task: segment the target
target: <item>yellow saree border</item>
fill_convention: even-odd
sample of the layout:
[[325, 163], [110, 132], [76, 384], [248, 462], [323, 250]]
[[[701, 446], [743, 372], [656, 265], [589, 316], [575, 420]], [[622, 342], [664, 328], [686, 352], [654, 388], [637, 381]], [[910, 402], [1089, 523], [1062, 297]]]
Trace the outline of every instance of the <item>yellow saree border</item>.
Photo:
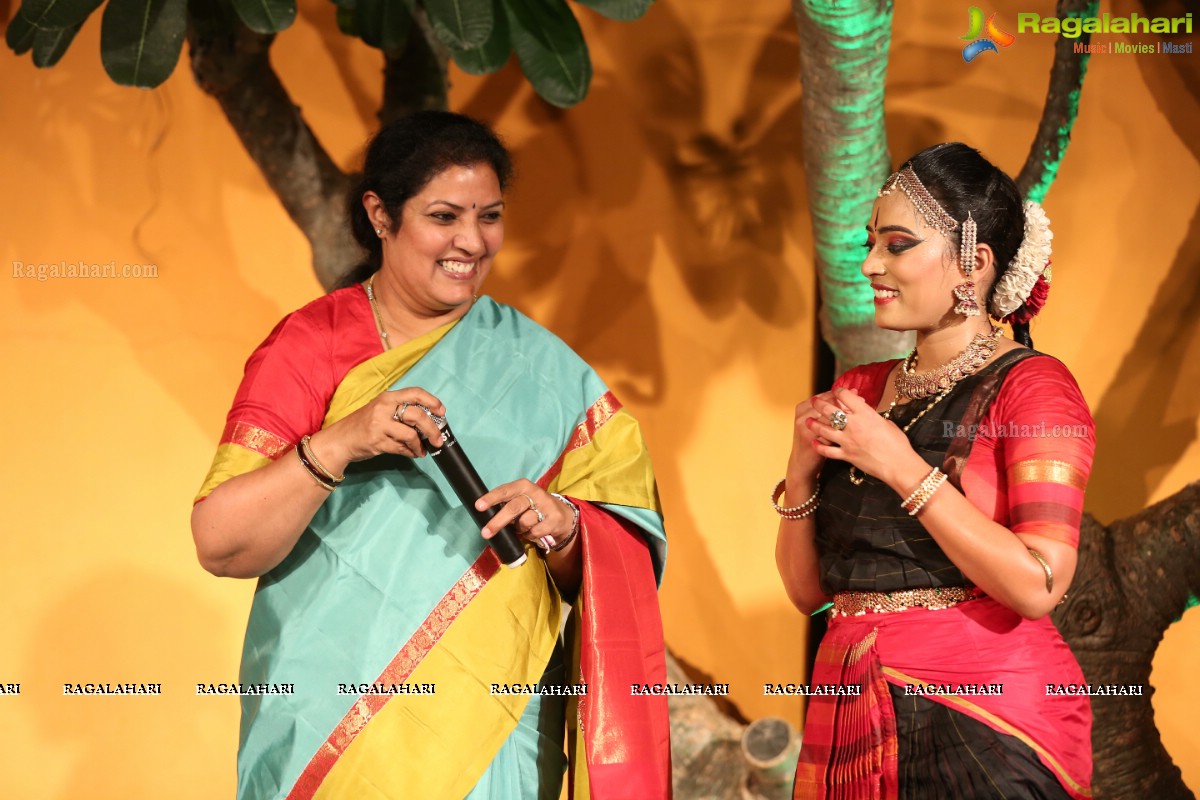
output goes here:
[[224, 443], [219, 445], [208, 475], [193, 502], [199, 502], [203, 500], [228, 479], [251, 472], [272, 463], [273, 459], [235, 443]]
[[[587, 411], [584, 418], [576, 427], [559, 457], [537, 482], [543, 488], [593, 502], [606, 503], [643, 508], [662, 514], [652, 468], [637, 421], [626, 411], [611, 391], [606, 391]], [[618, 464], [622, 466], [622, 479], [616, 479], [604, 465]]]
[[[406, 682], [423, 657], [438, 641], [467, 605], [478, 593], [499, 568], [499, 563], [490, 550], [486, 550], [444, 596], [374, 682], [378, 684], [398, 684]], [[367, 725], [384, 707], [392, 695], [370, 694], [360, 696], [318, 750], [288, 795], [288, 800], [313, 797], [323, 781], [346, 750]]]
[[322, 427], [327, 427], [354, 412], [388, 389], [407, 372], [443, 338], [459, 322], [456, 320], [357, 365], [348, 372], [333, 394]]
[[559, 457], [537, 483], [545, 488], [562, 472], [566, 456], [573, 451], [590, 444], [593, 440], [597, 431], [616, 415], [624, 407], [611, 391], [606, 391], [587, 411], [584, 419], [576, 427]]
[[[494, 675], [496, 683], [538, 684], [556, 643], [561, 612], [560, 600], [544, 568], [501, 569], [490, 549], [483, 554], [494, 570], [491, 579], [470, 600], [487, 592], [488, 602], [467, 602], [436, 643], [418, 642], [427, 651], [408, 677], [412, 684], [434, 684], [437, 699], [422, 695], [395, 695], [374, 715], [374, 724], [362, 729], [339, 757], [313, 797], [319, 800], [389, 800], [400, 797], [429, 798], [463, 798], [475, 786], [517, 724], [530, 699], [527, 694], [493, 693], [485, 676]], [[399, 754], [414, 768], [394, 769]], [[516, 609], [525, 611], [517, 620]]]
[[[1092, 797], [1090, 789], [1081, 785], [1070, 776], [1060, 762], [1045, 749], [1017, 727], [961, 696], [937, 694], [924, 695], [929, 699], [958, 708], [969, 715], [984, 722], [995, 729], [1013, 736], [1034, 750], [1051, 769], [1078, 794], [1085, 797]], [[934, 685], [889, 667], [883, 667], [882, 670], [885, 675], [905, 684], [929, 688]]]

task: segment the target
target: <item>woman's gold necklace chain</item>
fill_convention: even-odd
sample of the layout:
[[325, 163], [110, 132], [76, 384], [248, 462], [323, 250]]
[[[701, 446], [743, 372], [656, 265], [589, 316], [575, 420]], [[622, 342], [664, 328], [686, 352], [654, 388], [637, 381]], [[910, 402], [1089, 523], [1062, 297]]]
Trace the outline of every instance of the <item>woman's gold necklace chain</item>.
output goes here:
[[366, 292], [376, 325], [379, 336], [385, 351], [391, 348], [387, 330], [384, 325], [373, 289], [374, 274], [366, 283]]
[[[993, 324], [990, 334], [977, 334], [965, 350], [945, 365], [925, 375], [917, 376], [913, 371], [917, 362], [917, 352], [915, 348], [902, 363], [902, 371], [896, 382], [897, 393], [887, 409], [881, 413], [882, 418], [889, 419], [901, 396], [919, 400], [937, 391], [932, 401], [901, 429], [906, 436], [908, 431], [927, 413], [949, 394], [959, 381], [977, 371], [994, 353], [997, 348], [1002, 330]], [[852, 484], [861, 485], [865, 479], [852, 465], [848, 474]], [[909, 391], [924, 392], [910, 395]], [[931, 386], [936, 387], [931, 391], [925, 391]], [[902, 378], [909, 378], [906, 382], [902, 383]]]

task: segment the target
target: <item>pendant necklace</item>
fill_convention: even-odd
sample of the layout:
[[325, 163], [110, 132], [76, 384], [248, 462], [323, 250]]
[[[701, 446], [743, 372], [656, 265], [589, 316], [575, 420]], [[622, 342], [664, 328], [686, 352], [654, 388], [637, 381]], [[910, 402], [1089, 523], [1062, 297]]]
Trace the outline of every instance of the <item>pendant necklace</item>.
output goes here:
[[385, 351], [391, 348], [387, 331], [384, 325], [373, 289], [373, 282], [375, 277], [374, 273], [365, 285], [366, 292], [376, 325], [378, 334]]

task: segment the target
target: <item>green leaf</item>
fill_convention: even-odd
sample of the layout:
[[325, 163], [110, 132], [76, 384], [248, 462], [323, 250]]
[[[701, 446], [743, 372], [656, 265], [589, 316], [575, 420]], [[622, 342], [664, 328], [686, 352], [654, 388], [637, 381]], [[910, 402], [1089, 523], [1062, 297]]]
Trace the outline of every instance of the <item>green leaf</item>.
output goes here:
[[648, 9], [654, 0], [574, 0], [582, 5], [586, 6], [608, 18], [620, 21], [630, 21], [640, 18]]
[[468, 49], [452, 51], [453, 59], [463, 71], [473, 75], [480, 75], [495, 72], [507, 63], [511, 50], [511, 38], [506, 16], [499, 0], [494, 0], [494, 25], [489, 39], [480, 46]]
[[243, 22], [250, 30], [262, 34], [276, 33], [285, 29], [293, 23], [296, 15], [296, 7], [295, 0], [232, 0], [232, 4]]
[[104, 0], [23, 0], [21, 11], [38, 29], [64, 29], [82, 23]]
[[424, 0], [424, 5], [435, 35], [450, 48], [457, 50], [465, 50], [483, 45], [490, 38], [494, 25], [494, 9], [492, 0]]
[[539, 95], [551, 104], [565, 108], [576, 104], [586, 96], [592, 74], [592, 67], [585, 40], [578, 24], [565, 0], [504, 0], [511, 31], [512, 44], [525, 74]]
[[357, 0], [354, 11], [356, 32], [364, 42], [385, 52], [396, 53], [403, 51], [409, 35], [412, 24], [412, 17], [407, 5], [401, 0]]
[[16, 55], [21, 55], [30, 50], [34, 43], [37, 32], [36, 27], [24, 16], [22, 8], [9, 23], [6, 32], [6, 43]]
[[58, 29], [41, 29], [37, 32], [33, 45], [32, 60], [36, 67], [47, 68], [54, 66], [66, 51], [83, 23], [81, 22], [66, 28]]
[[101, 40], [101, 55], [103, 67], [116, 84], [152, 89], [165, 81], [178, 62], [186, 27], [186, 0], [109, 0], [102, 17]]

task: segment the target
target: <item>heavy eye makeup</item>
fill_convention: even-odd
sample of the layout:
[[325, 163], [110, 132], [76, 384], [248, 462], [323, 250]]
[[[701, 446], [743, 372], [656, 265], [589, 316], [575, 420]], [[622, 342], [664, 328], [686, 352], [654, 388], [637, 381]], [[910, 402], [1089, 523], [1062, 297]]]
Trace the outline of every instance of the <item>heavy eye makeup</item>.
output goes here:
[[[879, 229], [878, 234], [883, 237], [884, 245], [890, 254], [899, 255], [922, 243], [922, 239], [916, 237], [912, 232], [898, 226], [887, 226]], [[863, 247], [869, 251], [875, 247], [878, 239], [868, 227], [868, 235]]]

